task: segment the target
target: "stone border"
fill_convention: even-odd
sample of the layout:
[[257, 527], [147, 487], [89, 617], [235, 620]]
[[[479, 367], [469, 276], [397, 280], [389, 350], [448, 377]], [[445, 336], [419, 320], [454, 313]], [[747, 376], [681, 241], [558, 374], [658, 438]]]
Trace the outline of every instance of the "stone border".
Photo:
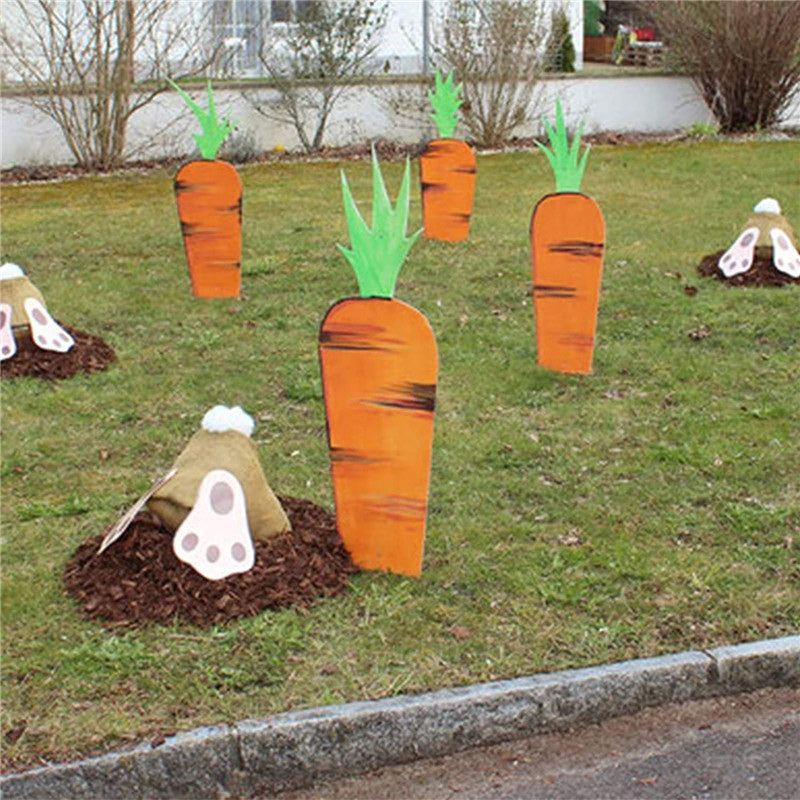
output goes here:
[[216, 798], [270, 793], [386, 766], [599, 721], [652, 706], [746, 692], [769, 687], [800, 686], [800, 635], [702, 651], [695, 651], [387, 699], [283, 713], [267, 719], [199, 729], [171, 737], [158, 747], [143, 745], [129, 751], [7, 775], [0, 780], [0, 792], [6, 800], [26, 798], [67, 800], [71, 798]]

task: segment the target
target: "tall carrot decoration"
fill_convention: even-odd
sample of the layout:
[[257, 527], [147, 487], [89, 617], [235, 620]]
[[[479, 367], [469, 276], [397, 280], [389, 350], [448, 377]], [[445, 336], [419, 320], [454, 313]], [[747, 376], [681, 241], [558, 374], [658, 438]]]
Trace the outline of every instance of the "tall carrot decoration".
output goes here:
[[555, 130], [546, 119], [544, 123], [552, 149], [538, 143], [550, 162], [556, 181], [556, 192], [545, 196], [538, 203], [533, 213], [530, 230], [533, 279], [533, 295], [536, 324], [538, 363], [546, 368], [567, 373], [591, 373], [605, 237], [605, 227], [602, 213], [594, 200], [579, 191], [590, 147], [579, 157], [581, 130], [580, 126], [570, 146], [564, 122], [561, 106], [557, 99]]
[[361, 297], [342, 298], [329, 309], [322, 323], [318, 338], [338, 530], [355, 563], [366, 569], [384, 570], [412, 576], [420, 575], [425, 534], [438, 362], [435, 338], [427, 319], [413, 307], [393, 298], [398, 273], [410, 247], [422, 231], [407, 237], [410, 174], [407, 162], [395, 209], [391, 205], [376, 156], [373, 150], [373, 199], [372, 230], [367, 226], [354, 201], [344, 173], [342, 177], [343, 197], [352, 250], [339, 246], [356, 273]]
[[464, 240], [468, 237], [475, 188], [476, 160], [474, 150], [463, 141], [452, 138], [458, 119], [458, 110], [464, 101], [459, 98], [461, 85], [454, 85], [452, 72], [444, 81], [437, 69], [435, 76], [435, 91], [427, 91], [434, 110], [432, 116], [437, 126], [440, 138], [430, 141], [420, 158], [420, 178], [421, 182], [424, 238], [451, 242]]
[[231, 164], [216, 158], [219, 147], [233, 128], [229, 120], [220, 122], [217, 118], [210, 81], [208, 87], [208, 111], [205, 111], [176, 84], [172, 84], [189, 106], [201, 124], [202, 133], [194, 134], [202, 158], [188, 162], [178, 171], [174, 183], [179, 216], [191, 280], [193, 294], [198, 297], [211, 298], [235, 298], [240, 296], [241, 274], [242, 185], [237, 172]]

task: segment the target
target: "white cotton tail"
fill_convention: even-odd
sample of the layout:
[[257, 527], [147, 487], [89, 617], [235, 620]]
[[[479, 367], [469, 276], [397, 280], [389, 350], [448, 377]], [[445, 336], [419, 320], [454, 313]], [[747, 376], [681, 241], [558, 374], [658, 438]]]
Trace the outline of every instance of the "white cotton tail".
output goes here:
[[216, 405], [207, 411], [202, 420], [202, 429], [211, 432], [225, 432], [231, 430], [235, 430], [249, 437], [253, 434], [255, 423], [253, 418], [244, 411], [240, 406], [228, 407], [221, 405]]

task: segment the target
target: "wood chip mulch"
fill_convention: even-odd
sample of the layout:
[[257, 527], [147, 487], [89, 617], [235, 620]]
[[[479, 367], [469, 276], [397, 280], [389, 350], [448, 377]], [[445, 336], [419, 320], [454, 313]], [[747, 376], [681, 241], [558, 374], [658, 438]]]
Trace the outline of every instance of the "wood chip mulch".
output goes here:
[[705, 277], [714, 277], [731, 286], [780, 286], [800, 283], [800, 278], [794, 278], [776, 269], [772, 262], [772, 253], [770, 248], [757, 248], [753, 263], [749, 270], [745, 272], [727, 279], [718, 268], [719, 259], [727, 251], [721, 250], [704, 257], [698, 267], [698, 272]]
[[139, 515], [121, 539], [97, 556], [102, 534], [85, 541], [72, 556], [64, 571], [64, 582], [68, 593], [77, 600], [81, 613], [112, 628], [132, 628], [155, 622], [169, 624], [177, 619], [204, 628], [259, 614], [265, 610], [288, 607], [307, 608], [318, 598], [337, 595], [347, 588], [349, 575], [358, 571], [341, 542], [333, 514], [308, 500], [282, 497], [280, 501], [292, 525], [292, 530], [265, 541], [255, 540], [256, 560], [252, 570], [217, 581], [206, 580], [191, 567], [177, 559], [172, 550], [172, 536], [150, 512]]
[[107, 369], [116, 359], [116, 355], [112, 347], [99, 337], [79, 331], [67, 325], [59, 323], [75, 340], [73, 347], [65, 353], [43, 350], [34, 344], [30, 336], [16, 336], [17, 351], [15, 355], [4, 361], [0, 367], [0, 375], [3, 379], [23, 377], [34, 377], [50, 380], [57, 380], [70, 378], [80, 372], [87, 374]]

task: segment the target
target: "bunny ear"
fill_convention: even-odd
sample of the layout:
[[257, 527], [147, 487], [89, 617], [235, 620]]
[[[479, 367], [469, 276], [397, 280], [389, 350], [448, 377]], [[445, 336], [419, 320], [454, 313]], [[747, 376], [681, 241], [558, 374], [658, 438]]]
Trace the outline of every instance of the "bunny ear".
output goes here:
[[770, 235], [773, 246], [773, 262], [776, 269], [794, 278], [800, 278], [800, 255], [785, 232], [778, 227], [770, 229]]
[[0, 361], [10, 358], [16, 353], [17, 349], [16, 342], [13, 333], [11, 320], [12, 308], [10, 304], [0, 303]]
[[25, 310], [31, 329], [32, 339], [36, 345], [43, 349], [57, 352], [66, 353], [74, 344], [74, 339], [55, 321], [42, 303], [37, 298], [27, 298], [24, 303]]
[[234, 574], [247, 571], [255, 564], [255, 554], [247, 520], [245, 496], [241, 485], [233, 474], [225, 470], [210, 470], [202, 480], [194, 506], [175, 534], [173, 540], [173, 550], [178, 559], [187, 563], [208, 580], [219, 580]]
[[743, 273], [749, 270], [752, 265], [759, 232], [758, 227], [749, 227], [743, 231], [730, 248], [719, 258], [718, 267], [727, 278]]

